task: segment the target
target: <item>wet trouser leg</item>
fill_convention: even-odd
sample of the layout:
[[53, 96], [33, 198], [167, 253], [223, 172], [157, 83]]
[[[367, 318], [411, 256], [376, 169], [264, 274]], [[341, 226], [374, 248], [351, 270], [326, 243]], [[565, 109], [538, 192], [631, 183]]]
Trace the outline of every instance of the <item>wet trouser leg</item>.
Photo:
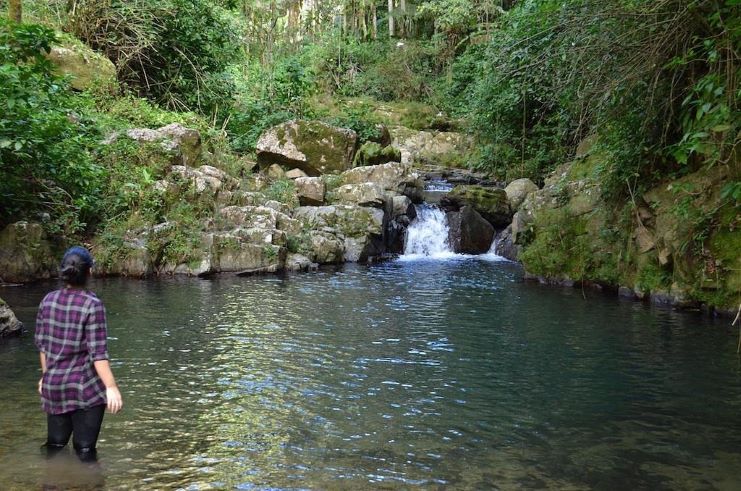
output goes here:
[[106, 405], [100, 405], [91, 408], [78, 410], [58, 415], [48, 415], [47, 419], [48, 435], [46, 444], [47, 454], [51, 456], [63, 448], [68, 442], [72, 434], [74, 448], [81, 460], [94, 460], [96, 455], [96, 446]]
[[73, 446], [78, 455], [81, 460], [95, 460], [96, 456], [96, 445], [100, 430], [106, 406], [104, 404], [87, 409], [74, 411], [71, 416], [73, 431]]
[[72, 432], [72, 424], [71, 413], [66, 413], [62, 414], [47, 414], [47, 440], [43, 448], [45, 450], [48, 457], [52, 457], [64, 448], [68, 442]]

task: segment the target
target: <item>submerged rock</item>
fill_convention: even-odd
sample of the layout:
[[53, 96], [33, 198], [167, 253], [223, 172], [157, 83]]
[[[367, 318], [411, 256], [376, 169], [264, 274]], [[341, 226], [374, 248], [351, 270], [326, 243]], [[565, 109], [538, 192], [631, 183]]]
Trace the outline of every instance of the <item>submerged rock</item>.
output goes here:
[[3, 299], [0, 297], [0, 338], [21, 334], [23, 329], [23, 325], [17, 318], [14, 313]]
[[336, 127], [317, 121], [293, 120], [276, 126], [269, 129], [260, 136], [256, 146], [258, 162], [262, 167], [269, 167], [272, 163], [300, 169], [310, 176], [316, 176], [326, 173], [343, 171], [351, 167], [357, 144], [357, 135], [353, 130]]

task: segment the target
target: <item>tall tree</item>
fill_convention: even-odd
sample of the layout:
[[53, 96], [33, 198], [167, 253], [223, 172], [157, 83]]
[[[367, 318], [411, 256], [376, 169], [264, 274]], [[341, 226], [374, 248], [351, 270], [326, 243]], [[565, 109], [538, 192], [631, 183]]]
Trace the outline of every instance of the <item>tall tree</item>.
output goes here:
[[9, 16], [10, 20], [20, 23], [22, 20], [22, 4], [21, 0], [9, 0]]

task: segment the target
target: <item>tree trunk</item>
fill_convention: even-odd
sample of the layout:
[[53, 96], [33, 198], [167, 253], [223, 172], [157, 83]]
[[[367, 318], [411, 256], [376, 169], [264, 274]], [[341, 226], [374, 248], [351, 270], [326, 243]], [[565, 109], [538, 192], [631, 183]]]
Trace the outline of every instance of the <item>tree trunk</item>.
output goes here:
[[407, 17], [406, 0], [399, 0], [400, 20], [398, 27], [398, 35], [403, 38], [406, 37], [407, 33], [406, 31], [407, 29], [406, 23]]
[[394, 12], [394, 0], [388, 0], [388, 19], [389, 33], [389, 37], [394, 37], [395, 33], [394, 24], [394, 20], [393, 16]]
[[374, 2], [371, 6], [371, 19], [372, 17], [371, 33], [372, 39], [375, 40], [377, 39], [377, 12], [375, 3]]
[[22, 4], [21, 0], [9, 0], [9, 6], [8, 11], [9, 15], [9, 19], [20, 24], [22, 20]]

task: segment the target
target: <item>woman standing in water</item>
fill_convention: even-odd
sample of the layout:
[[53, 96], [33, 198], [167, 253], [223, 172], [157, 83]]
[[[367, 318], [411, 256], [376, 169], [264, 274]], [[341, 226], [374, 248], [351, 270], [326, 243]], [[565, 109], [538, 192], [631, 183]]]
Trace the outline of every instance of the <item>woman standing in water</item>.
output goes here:
[[43, 410], [47, 413], [48, 437], [45, 445], [49, 453], [63, 449], [72, 435], [74, 449], [81, 460], [96, 460], [96, 445], [105, 409], [115, 414], [122, 409], [122, 398], [111, 370], [107, 350], [107, 332], [105, 308], [97, 296], [84, 288], [93, 265], [92, 257], [87, 249], [77, 246], [68, 249], [62, 260], [60, 272], [66, 287], [47, 294], [40, 304], [36, 322], [35, 343], [39, 350], [42, 375], [39, 386]]

